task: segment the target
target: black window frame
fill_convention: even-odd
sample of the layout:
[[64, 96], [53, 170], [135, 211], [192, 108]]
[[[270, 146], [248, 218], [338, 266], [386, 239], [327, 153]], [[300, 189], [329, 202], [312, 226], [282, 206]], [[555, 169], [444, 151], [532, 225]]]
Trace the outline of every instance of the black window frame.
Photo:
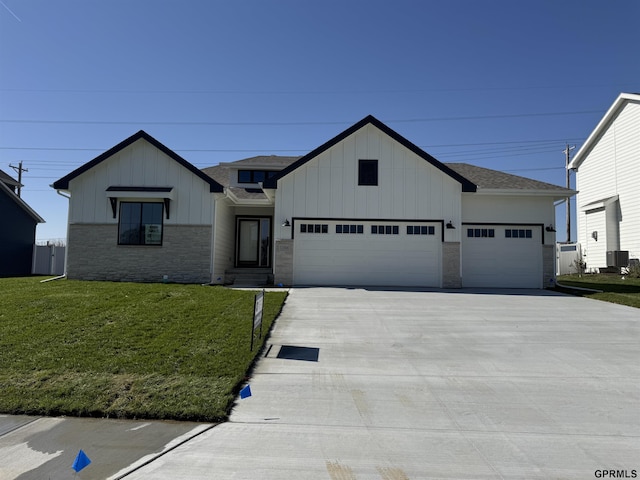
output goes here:
[[379, 180], [378, 159], [358, 159], [358, 186], [378, 186]]
[[[238, 171], [237, 180], [238, 184], [254, 184], [265, 181], [278, 173], [278, 171], [271, 170], [255, 169], [240, 169]], [[241, 176], [245, 176], [248, 175], [248, 179], [241, 179]]]
[[[118, 245], [127, 246], [153, 246], [155, 247], [163, 245], [164, 224], [164, 210], [165, 206], [163, 202], [151, 201], [121, 201], [119, 206], [118, 227]], [[146, 225], [158, 225], [158, 222], [144, 222], [144, 218], [145, 214], [159, 215], [160, 234], [158, 242], [150, 243], [146, 243], [146, 236], [143, 232]], [[138, 222], [130, 221], [125, 223], [122, 221], [128, 217], [127, 213], [123, 213], [123, 209], [132, 205], [140, 205], [139, 218]], [[123, 241], [123, 235], [125, 235], [125, 231], [123, 231], [123, 225], [138, 225], [137, 234], [137, 241], [133, 241], [135, 237], [130, 233], [127, 240]], [[145, 206], [159, 208], [159, 212], [145, 212]]]

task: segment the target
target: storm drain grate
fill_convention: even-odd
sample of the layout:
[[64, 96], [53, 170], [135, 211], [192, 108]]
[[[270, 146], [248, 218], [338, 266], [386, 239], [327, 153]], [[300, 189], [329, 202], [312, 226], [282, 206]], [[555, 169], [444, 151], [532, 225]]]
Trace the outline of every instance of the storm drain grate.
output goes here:
[[319, 348], [312, 347], [292, 346], [286, 345], [282, 345], [276, 358], [296, 360], [309, 361], [317, 362], [319, 355]]

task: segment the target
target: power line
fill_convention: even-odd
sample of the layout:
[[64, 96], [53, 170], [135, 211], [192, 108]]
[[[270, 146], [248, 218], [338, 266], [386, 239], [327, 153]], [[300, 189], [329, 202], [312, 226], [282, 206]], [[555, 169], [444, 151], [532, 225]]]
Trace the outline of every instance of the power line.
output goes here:
[[435, 92], [474, 91], [509, 91], [532, 90], [580, 89], [601, 88], [622, 88], [634, 85], [630, 83], [624, 84], [590, 85], [560, 85], [500, 86], [482, 87], [484, 86], [462, 87], [422, 88], [418, 89], [367, 89], [335, 90], [217, 90], [203, 89], [199, 90], [179, 89], [75, 89], [51, 89], [43, 88], [37, 89], [15, 88], [0, 88], [0, 92], [31, 93], [63, 93], [86, 94], [145, 94], [149, 95], [162, 94], [190, 94], [201, 95], [205, 94], [226, 95], [326, 95], [383, 94], [415, 94]]
[[[419, 147], [425, 149], [431, 149], [449, 147], [480, 146], [530, 144], [536, 143], [543, 144], [551, 144], [564, 143], [567, 139], [563, 138], [561, 139], [539, 140], [530, 140], [489, 142], [442, 144], [420, 145]], [[307, 152], [313, 150], [309, 148], [287, 149], [276, 148], [248, 149], [241, 149], [237, 148], [231, 149], [219, 149], [207, 148], [201, 149], [175, 148], [174, 151], [179, 152], [202, 152], [223, 153], [246, 152]], [[62, 147], [44, 147], [0, 146], [0, 150], [48, 151], [97, 151], [101, 152], [107, 150], [111, 147], [100, 148]], [[573, 141], [581, 141], [583, 138], [576, 137], [569, 139]]]
[[[307, 126], [353, 124], [353, 121], [347, 121], [281, 122], [216, 122], [204, 121], [200, 122], [192, 121], [187, 122], [167, 121], [116, 121], [94, 120], [57, 120], [35, 119], [0, 119], [0, 123], [35, 124], [76, 125], [80, 124], [91, 125], [153, 125], [176, 126]], [[551, 116], [560, 116], [594, 114], [602, 114], [603, 110], [589, 110], [587, 111], [556, 112], [511, 114], [485, 115], [450, 117], [441, 117], [406, 119], [385, 120], [385, 123], [415, 123], [445, 121], [478, 120], [518, 118], [525, 118]]]

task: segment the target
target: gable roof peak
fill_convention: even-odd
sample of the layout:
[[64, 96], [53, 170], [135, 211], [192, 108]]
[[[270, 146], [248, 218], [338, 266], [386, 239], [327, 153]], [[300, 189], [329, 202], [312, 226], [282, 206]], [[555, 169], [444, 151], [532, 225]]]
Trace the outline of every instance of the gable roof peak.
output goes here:
[[264, 188], [274, 189], [277, 188], [277, 181], [288, 174], [342, 141], [368, 124], [372, 124], [382, 132], [432, 165], [460, 183], [462, 187], [462, 191], [469, 192], [475, 192], [477, 188], [476, 185], [439, 161], [398, 133], [383, 123], [372, 115], [368, 115], [361, 120], [304, 156], [264, 182]]
[[53, 188], [59, 190], [67, 190], [69, 187], [69, 182], [105, 160], [111, 157], [137, 141], [143, 139], [187, 169], [210, 185], [210, 192], [222, 192], [223, 188], [220, 184], [197, 168], [178, 154], [161, 143], [143, 130], [140, 130], [97, 157], [81, 166], [52, 184]]

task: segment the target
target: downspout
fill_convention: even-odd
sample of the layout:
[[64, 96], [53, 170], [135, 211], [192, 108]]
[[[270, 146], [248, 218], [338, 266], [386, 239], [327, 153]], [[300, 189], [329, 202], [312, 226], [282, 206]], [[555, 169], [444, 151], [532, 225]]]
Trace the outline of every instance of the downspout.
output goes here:
[[216, 250], [215, 241], [216, 236], [215, 236], [217, 213], [217, 206], [218, 202], [214, 194], [212, 195], [213, 201], [213, 213], [211, 235], [211, 248], [210, 271], [210, 284], [214, 284], [215, 262], [215, 254]]
[[[67, 227], [66, 240], [67, 242], [65, 254], [64, 271], [62, 275], [55, 277], [43, 280], [39, 283], [44, 283], [50, 281], [66, 278], [67, 274], [67, 264], [69, 252], [69, 225], [70, 223], [68, 218], [67, 223]], [[70, 201], [70, 195], [63, 194], [60, 190], [56, 190], [56, 193]], [[69, 207], [67, 208], [68, 213], [69, 215]]]

